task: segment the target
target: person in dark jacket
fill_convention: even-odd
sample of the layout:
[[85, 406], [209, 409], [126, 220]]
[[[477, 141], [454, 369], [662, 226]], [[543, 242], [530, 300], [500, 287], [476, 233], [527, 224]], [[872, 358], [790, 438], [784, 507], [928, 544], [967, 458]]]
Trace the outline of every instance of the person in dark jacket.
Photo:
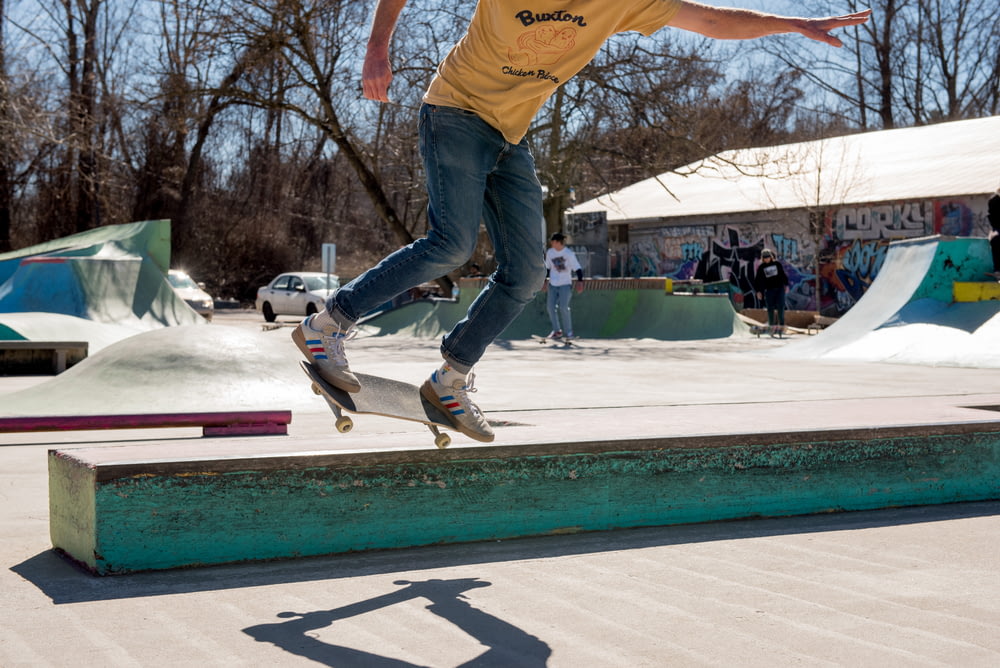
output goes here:
[[761, 262], [757, 269], [754, 280], [754, 284], [758, 301], [763, 299], [767, 308], [768, 326], [784, 327], [785, 297], [789, 281], [781, 263], [776, 261], [773, 251], [765, 248], [761, 253]]
[[991, 247], [993, 264], [993, 276], [1000, 280], [1000, 189], [999, 187], [988, 201], [988, 219], [992, 229], [989, 235], [989, 242]]

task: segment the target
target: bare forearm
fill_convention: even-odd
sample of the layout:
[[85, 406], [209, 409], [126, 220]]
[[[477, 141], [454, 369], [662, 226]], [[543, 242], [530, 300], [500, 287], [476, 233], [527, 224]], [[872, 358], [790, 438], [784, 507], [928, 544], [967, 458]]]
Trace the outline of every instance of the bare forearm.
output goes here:
[[809, 38], [834, 46], [841, 46], [840, 40], [828, 33], [832, 30], [865, 23], [871, 12], [867, 10], [837, 17], [811, 18], [781, 16], [752, 10], [726, 7], [715, 7], [685, 0], [670, 25], [716, 39], [753, 39], [770, 35], [786, 33], [797, 33]]
[[407, 0], [378, 0], [373, 19], [362, 74], [362, 82], [365, 98], [385, 102], [389, 101], [388, 89], [393, 77], [388, 52], [393, 32]]
[[393, 32], [407, 0], [379, 0], [376, 6], [371, 28], [368, 44], [368, 51], [387, 53]]

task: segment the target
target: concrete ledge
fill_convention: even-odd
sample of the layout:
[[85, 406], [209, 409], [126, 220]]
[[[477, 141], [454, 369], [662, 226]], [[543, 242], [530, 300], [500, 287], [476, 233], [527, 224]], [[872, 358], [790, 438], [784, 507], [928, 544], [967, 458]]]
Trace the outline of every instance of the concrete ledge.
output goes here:
[[61, 373], [71, 366], [85, 359], [88, 355], [89, 343], [85, 341], [70, 341], [66, 342], [52, 341], [0, 340], [0, 374], [21, 373], [30, 373], [40, 370], [50, 371], [55, 374]]
[[992, 499], [1000, 498], [1000, 421], [844, 430], [684, 437], [423, 450], [363, 451], [181, 459], [124, 456], [114, 447], [53, 450], [49, 453], [50, 527], [53, 546], [96, 574], [104, 574], [425, 545], [634, 527]]

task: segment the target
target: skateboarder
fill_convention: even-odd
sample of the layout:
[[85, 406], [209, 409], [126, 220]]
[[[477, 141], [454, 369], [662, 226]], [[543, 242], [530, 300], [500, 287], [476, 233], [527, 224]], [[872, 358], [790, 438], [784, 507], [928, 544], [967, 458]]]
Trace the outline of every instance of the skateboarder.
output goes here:
[[[328, 301], [326, 310], [307, 319], [292, 333], [298, 347], [332, 385], [356, 392], [360, 383], [350, 370], [344, 346], [360, 316], [413, 286], [446, 274], [465, 264], [475, 249], [480, 221], [484, 222], [496, 254], [498, 266], [461, 321], [442, 340], [443, 363], [420, 388], [426, 399], [447, 408], [458, 429], [476, 440], [492, 441], [494, 432], [470, 397], [474, 389], [472, 369], [492, 342], [517, 316], [540, 288], [544, 279], [542, 193], [526, 134], [535, 114], [559, 86], [586, 66], [607, 39], [618, 32], [635, 31], [648, 35], [667, 25], [713, 38], [746, 39], [791, 32], [835, 47], [842, 44], [830, 31], [867, 22], [871, 10], [827, 18], [793, 18], [740, 9], [711, 7], [686, 0], [624, 0], [602, 3], [568, 0], [543, 7], [512, 0], [480, 0], [464, 36], [445, 57], [423, 98], [419, 122], [420, 144], [429, 195], [427, 236], [391, 254], [336, 292]], [[392, 34], [407, 0], [377, 0], [362, 75], [365, 98], [388, 103], [388, 89], [393, 76], [388, 54]]]
[[550, 247], [545, 254], [545, 267], [548, 273], [548, 281], [543, 287], [547, 292], [547, 307], [553, 329], [546, 338], [553, 339], [572, 339], [574, 336], [570, 304], [573, 288], [573, 277], [577, 278], [576, 287], [577, 292], [582, 292], [584, 287], [582, 268], [573, 250], [565, 246], [565, 236], [557, 231], [550, 238]]
[[782, 265], [776, 261], [773, 251], [766, 248], [761, 253], [761, 262], [755, 274], [754, 283], [758, 300], [763, 299], [767, 308], [768, 326], [773, 327], [784, 327], [785, 295], [789, 282]]

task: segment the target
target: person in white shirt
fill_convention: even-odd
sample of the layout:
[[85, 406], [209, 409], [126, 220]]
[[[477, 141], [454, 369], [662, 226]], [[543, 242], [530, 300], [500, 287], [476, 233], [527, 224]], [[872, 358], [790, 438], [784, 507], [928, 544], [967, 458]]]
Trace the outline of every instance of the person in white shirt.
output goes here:
[[576, 291], [582, 293], [584, 286], [582, 268], [573, 250], [565, 246], [565, 235], [557, 232], [550, 237], [551, 244], [545, 255], [545, 267], [548, 273], [548, 280], [543, 289], [547, 290], [547, 306], [552, 326], [552, 330], [547, 338], [559, 339], [561, 338], [570, 339], [574, 337], [570, 306], [573, 278], [576, 278]]

